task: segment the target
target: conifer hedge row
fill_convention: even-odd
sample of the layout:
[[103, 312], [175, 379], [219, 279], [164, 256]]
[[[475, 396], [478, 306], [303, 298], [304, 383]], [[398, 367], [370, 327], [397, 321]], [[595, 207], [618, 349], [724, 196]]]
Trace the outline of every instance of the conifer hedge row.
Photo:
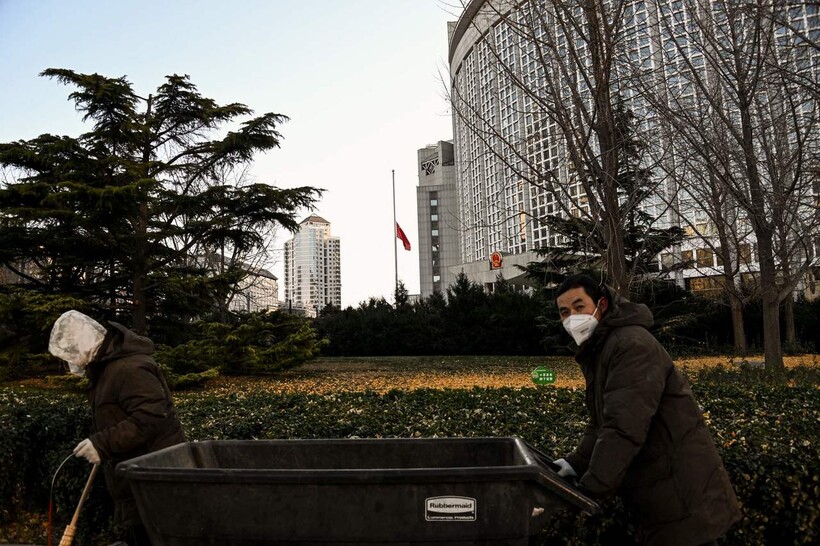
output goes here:
[[[221, 439], [425, 437], [468, 436], [519, 436], [557, 458], [572, 449], [580, 437], [585, 423], [582, 390], [550, 388], [392, 391], [383, 395], [371, 392], [321, 395], [287, 394], [259, 391], [224, 393], [180, 393], [176, 398], [179, 412], [190, 440]], [[743, 519], [728, 535], [725, 544], [810, 544], [819, 541], [820, 483], [818, 464], [818, 429], [820, 402], [816, 384], [773, 385], [715, 377], [693, 386], [743, 507]], [[41, 514], [44, 522], [53, 471], [89, 429], [89, 416], [82, 395], [4, 388], [0, 390], [0, 533], [25, 514]], [[621, 542], [633, 533], [618, 501], [608, 500], [602, 516], [582, 517], [568, 512], [554, 518], [539, 537], [545, 544], [611, 544]], [[115, 535], [102, 481], [98, 481], [81, 518], [78, 540], [83, 544], [109, 544]], [[70, 518], [90, 467], [84, 461], [71, 458], [55, 482], [56, 523], [58, 534]]]

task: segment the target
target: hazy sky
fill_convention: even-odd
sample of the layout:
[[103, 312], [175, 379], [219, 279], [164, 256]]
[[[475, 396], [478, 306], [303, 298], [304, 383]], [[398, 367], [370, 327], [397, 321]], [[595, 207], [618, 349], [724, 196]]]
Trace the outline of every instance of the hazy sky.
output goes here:
[[[397, 220], [412, 241], [412, 252], [399, 247], [398, 272], [411, 294], [419, 291], [416, 213], [417, 149], [453, 136], [445, 89], [447, 53], [447, 22], [458, 18], [454, 0], [271, 0], [265, 1], [181, 0], [0, 0], [0, 142], [32, 138], [44, 133], [75, 136], [89, 130], [66, 97], [74, 89], [37, 75], [46, 68], [63, 68], [115, 77], [126, 76], [140, 95], [154, 91], [169, 73], [188, 74], [203, 95], [223, 103], [242, 102], [259, 114], [273, 112], [287, 115], [291, 120], [280, 128], [284, 138], [281, 148], [258, 156], [251, 171], [256, 180], [280, 187], [308, 185], [327, 189], [315, 212], [330, 222], [333, 235], [342, 238], [342, 304], [354, 306], [372, 296], [383, 296], [392, 302], [394, 271], [391, 170], [395, 170]], [[276, 253], [272, 271], [280, 280], [280, 299], [284, 288], [281, 251]], [[282, 231], [274, 247], [281, 248], [290, 234]]]

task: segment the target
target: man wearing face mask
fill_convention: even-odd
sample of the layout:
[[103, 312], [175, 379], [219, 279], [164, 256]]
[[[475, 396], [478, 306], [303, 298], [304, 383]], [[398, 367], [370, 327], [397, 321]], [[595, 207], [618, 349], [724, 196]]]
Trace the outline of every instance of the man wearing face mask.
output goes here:
[[565, 280], [556, 292], [556, 304], [565, 328], [575, 341], [576, 357], [585, 377], [587, 408], [591, 419], [578, 448], [572, 453], [556, 461], [561, 477], [579, 477], [579, 486], [592, 496], [600, 498], [618, 494], [635, 520], [640, 544], [672, 546], [711, 544], [740, 519], [739, 506], [728, 477], [689, 385], [661, 345], [648, 330], [653, 324], [652, 314], [646, 306], [628, 301], [586, 275], [575, 275]]
[[102, 463], [108, 489], [114, 499], [116, 523], [126, 528], [126, 539], [129, 546], [151, 545], [141, 521], [128, 483], [114, 473], [115, 466], [119, 462], [185, 441], [185, 437], [173, 405], [171, 395], [161, 370], [150, 355], [155, 351], [153, 342], [114, 322], [109, 322], [107, 328], [88, 316], [73, 310], [62, 314], [52, 328], [48, 351], [67, 362], [71, 373], [88, 376], [90, 382], [88, 394], [92, 412], [92, 434], [74, 448], [74, 456], [86, 458], [92, 464]]

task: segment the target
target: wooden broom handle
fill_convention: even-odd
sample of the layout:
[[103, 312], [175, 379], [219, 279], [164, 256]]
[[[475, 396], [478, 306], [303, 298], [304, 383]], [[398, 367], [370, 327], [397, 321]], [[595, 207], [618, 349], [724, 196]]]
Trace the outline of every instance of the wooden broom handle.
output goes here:
[[73, 540], [76, 530], [77, 523], [82, 507], [90, 492], [91, 486], [99, 467], [99, 463], [95, 463], [93, 466], [84, 488], [77, 507], [72, 518], [71, 522], [65, 530], [60, 542], [58, 546], [70, 546]]

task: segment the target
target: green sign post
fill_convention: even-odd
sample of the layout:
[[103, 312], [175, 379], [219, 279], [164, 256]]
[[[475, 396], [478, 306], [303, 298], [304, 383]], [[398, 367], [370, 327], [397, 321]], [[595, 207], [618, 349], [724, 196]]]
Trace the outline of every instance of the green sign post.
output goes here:
[[533, 370], [531, 375], [533, 382], [537, 385], [541, 385], [554, 384], [556, 379], [556, 375], [554, 371], [550, 370], [543, 366], [539, 366]]

